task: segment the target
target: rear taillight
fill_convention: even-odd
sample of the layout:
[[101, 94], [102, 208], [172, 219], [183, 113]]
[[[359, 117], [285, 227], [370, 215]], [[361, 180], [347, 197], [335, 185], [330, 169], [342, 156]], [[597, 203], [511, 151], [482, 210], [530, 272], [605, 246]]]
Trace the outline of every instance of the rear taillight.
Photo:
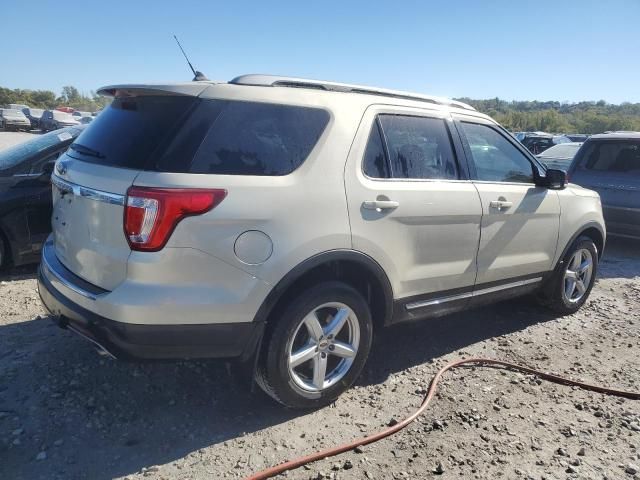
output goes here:
[[124, 214], [124, 232], [127, 240], [132, 250], [145, 251], [158, 251], [164, 247], [176, 226], [182, 219], [188, 216], [199, 215], [209, 211], [219, 204], [227, 194], [226, 190], [220, 189], [185, 189], [130, 187], [127, 192], [127, 196]]

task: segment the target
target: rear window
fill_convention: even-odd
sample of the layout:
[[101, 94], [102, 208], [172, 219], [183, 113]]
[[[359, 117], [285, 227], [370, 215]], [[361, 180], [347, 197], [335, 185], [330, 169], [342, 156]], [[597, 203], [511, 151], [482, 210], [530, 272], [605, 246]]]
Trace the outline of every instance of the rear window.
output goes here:
[[99, 163], [103, 165], [136, 169], [143, 169], [150, 158], [164, 142], [172, 136], [177, 126], [183, 121], [185, 116], [198, 101], [196, 97], [160, 96], [143, 96], [139, 97], [129, 97], [115, 98], [78, 138], [68, 153], [72, 156], [88, 162]]
[[218, 100], [203, 100], [193, 97], [151, 96], [126, 99], [117, 99], [93, 121], [85, 133], [78, 138], [73, 155], [79, 154], [82, 159], [113, 166], [164, 172], [211, 174], [254, 175], [286, 175], [298, 168], [310, 153], [322, 134], [329, 120], [329, 113], [323, 109], [264, 103]]
[[559, 144], [548, 149], [543, 152], [540, 156], [542, 158], [563, 158], [572, 159], [580, 147], [580, 145]]
[[595, 141], [587, 143], [581, 155], [580, 168], [588, 170], [607, 172], [628, 173], [626, 172], [640, 173], [640, 142], [613, 141], [609, 142], [603, 141]]

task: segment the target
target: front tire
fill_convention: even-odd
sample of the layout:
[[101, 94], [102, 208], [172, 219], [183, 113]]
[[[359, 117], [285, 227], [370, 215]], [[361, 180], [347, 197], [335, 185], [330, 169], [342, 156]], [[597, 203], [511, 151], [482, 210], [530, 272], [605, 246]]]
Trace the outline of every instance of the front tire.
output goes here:
[[341, 282], [325, 282], [310, 288], [295, 298], [271, 320], [271, 327], [265, 336], [256, 374], [256, 381], [265, 392], [286, 407], [302, 409], [317, 408], [330, 404], [352, 385], [362, 371], [371, 347], [373, 327], [369, 306], [360, 293], [350, 286]]
[[598, 254], [596, 246], [591, 238], [581, 235], [572, 245], [556, 269], [548, 287], [540, 296], [543, 303], [562, 315], [572, 314], [579, 310], [586, 301], [595, 282], [598, 268]]

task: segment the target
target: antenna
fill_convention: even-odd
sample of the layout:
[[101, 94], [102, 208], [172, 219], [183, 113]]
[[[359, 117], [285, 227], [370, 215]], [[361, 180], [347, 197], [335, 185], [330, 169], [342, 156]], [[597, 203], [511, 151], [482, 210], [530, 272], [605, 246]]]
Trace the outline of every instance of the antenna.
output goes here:
[[209, 80], [202, 72], [195, 70], [179, 41], [176, 35], [173, 35], [189, 66], [194, 75], [193, 81], [205, 81]]

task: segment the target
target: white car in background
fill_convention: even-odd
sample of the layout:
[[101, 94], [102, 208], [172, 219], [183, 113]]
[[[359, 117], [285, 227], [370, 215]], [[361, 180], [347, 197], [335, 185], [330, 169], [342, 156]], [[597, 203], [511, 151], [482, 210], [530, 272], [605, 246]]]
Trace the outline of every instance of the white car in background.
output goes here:
[[25, 116], [23, 112], [19, 110], [7, 108], [2, 108], [0, 111], [0, 129], [5, 130], [16, 130], [14, 131], [23, 130], [28, 131], [31, 127], [31, 121]]

